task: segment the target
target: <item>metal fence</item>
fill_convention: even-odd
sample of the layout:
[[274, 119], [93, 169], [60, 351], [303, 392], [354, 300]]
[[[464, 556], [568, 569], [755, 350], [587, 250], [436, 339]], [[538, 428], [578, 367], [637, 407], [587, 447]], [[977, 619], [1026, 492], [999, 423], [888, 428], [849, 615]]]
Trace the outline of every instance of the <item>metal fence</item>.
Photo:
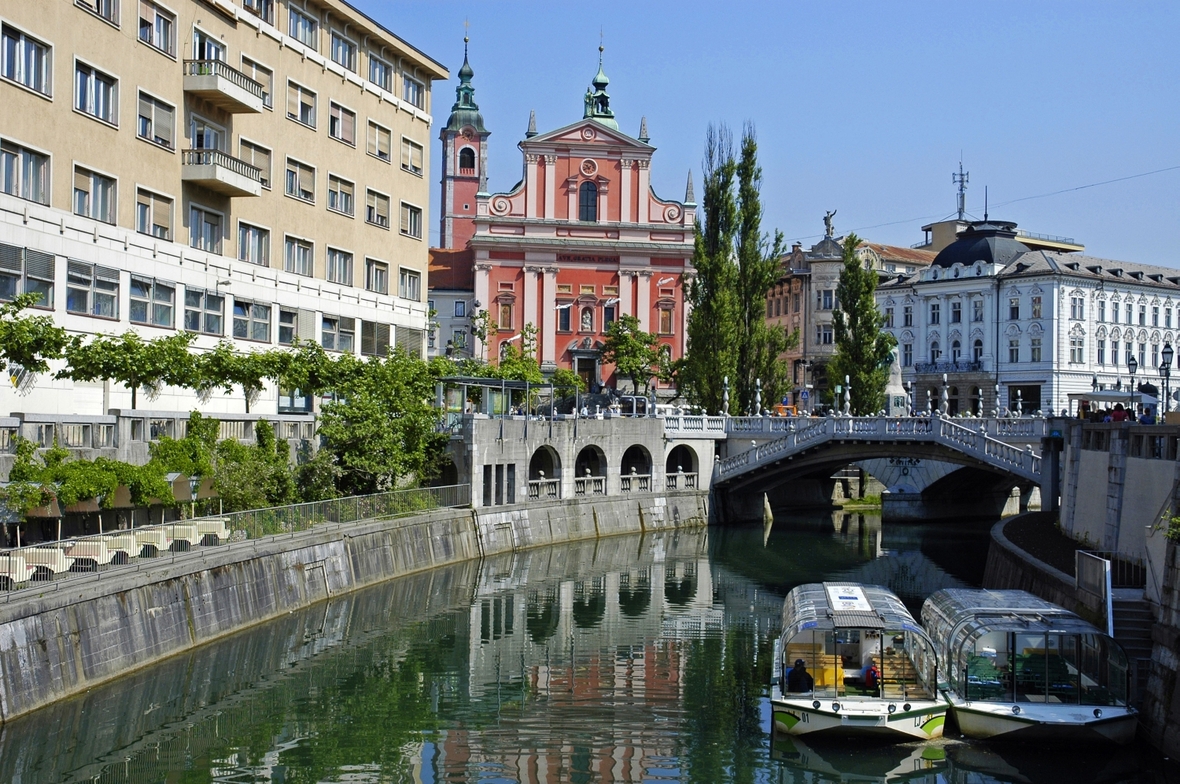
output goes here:
[[292, 536], [300, 532], [331, 525], [339, 526], [408, 516], [437, 509], [470, 506], [470, 484], [417, 488], [196, 518], [155, 525], [130, 528], [0, 550], [0, 589], [10, 598], [26, 590], [42, 591], [84, 579], [100, 579], [107, 574], [122, 573], [165, 558], [171, 561], [199, 556], [205, 548], [268, 538]]

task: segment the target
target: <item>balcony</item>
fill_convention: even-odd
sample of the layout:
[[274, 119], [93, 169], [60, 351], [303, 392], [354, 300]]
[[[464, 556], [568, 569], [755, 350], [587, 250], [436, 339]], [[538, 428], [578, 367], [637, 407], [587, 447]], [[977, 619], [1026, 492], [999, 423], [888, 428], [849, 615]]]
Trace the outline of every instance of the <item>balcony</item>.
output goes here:
[[970, 361], [960, 360], [962, 361], [914, 362], [914, 372], [920, 374], [946, 374], [976, 372], [983, 371], [983, 361]]
[[263, 85], [220, 60], [185, 60], [183, 87], [185, 93], [197, 96], [229, 113], [259, 113], [263, 111], [266, 100], [265, 89]]
[[208, 149], [182, 150], [182, 181], [200, 185], [210, 190], [229, 196], [261, 196], [262, 189], [260, 169], [218, 150]]

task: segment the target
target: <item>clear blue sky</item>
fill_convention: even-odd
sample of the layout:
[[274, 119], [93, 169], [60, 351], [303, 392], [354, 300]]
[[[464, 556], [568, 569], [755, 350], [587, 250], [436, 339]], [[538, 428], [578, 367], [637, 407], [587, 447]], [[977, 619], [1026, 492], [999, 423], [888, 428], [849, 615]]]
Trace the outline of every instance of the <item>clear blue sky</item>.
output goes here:
[[[644, 114], [656, 152], [651, 179], [661, 197], [681, 198], [688, 168], [699, 178], [704, 133], [709, 122], [757, 126], [763, 172], [764, 227], [809, 244], [817, 240], [825, 210], [837, 209], [837, 233], [855, 230], [869, 239], [906, 246], [921, 240], [920, 225], [953, 214], [956, 199], [951, 177], [961, 155], [970, 176], [968, 211], [982, 218], [985, 184], [989, 190], [991, 217], [1014, 220], [1030, 231], [1075, 237], [1095, 256], [1179, 267], [1180, 169], [1039, 199], [1014, 200], [1180, 165], [1180, 3], [1038, 2], [707, 2], [406, 2], [354, 0], [362, 9], [456, 73], [462, 61], [463, 20], [470, 20], [470, 54], [477, 99], [490, 131], [490, 189], [507, 190], [521, 177], [520, 141], [533, 108], [542, 132], [580, 119], [583, 93], [596, 70], [601, 27], [613, 107], [622, 130], [635, 135]], [[455, 78], [434, 85], [435, 136], [454, 97]], [[432, 240], [437, 241], [437, 181], [430, 212]]]

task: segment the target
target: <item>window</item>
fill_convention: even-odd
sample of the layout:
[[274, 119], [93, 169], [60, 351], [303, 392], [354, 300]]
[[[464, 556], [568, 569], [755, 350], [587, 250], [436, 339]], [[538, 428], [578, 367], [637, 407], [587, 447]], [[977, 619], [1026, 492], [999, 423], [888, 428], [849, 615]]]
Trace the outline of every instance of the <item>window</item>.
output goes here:
[[1106, 321], [1106, 303], [1103, 299], [1098, 302], [1098, 315], [1097, 320], [1100, 324]]
[[422, 212], [420, 208], [404, 203], [401, 204], [401, 233], [408, 236], [421, 239], [422, 235]]
[[1074, 320], [1080, 320], [1084, 319], [1084, 298], [1080, 297], [1070, 297], [1070, 318]]
[[[1030, 298], [1031, 318], [1036, 319], [1042, 318], [1042, 297], [1039, 295], [1035, 295]], [[1080, 318], [1080, 316], [1074, 316], [1074, 318]]]
[[798, 313], [800, 309], [800, 303], [801, 297], [799, 293], [795, 293], [793, 296], [793, 312]]
[[233, 338], [264, 342], [270, 342], [270, 317], [271, 309], [269, 305], [240, 301], [235, 299], [233, 306]]
[[902, 363], [904, 367], [911, 367], [913, 364], [913, 343], [904, 343], [902, 346]]
[[579, 188], [579, 220], [589, 222], [597, 221], [598, 217], [598, 192], [597, 185], [589, 180], [581, 184]]
[[334, 102], [330, 102], [329, 135], [333, 138], [351, 145], [355, 145], [355, 132], [356, 116], [354, 112]]
[[1165, 310], [1165, 329], [1172, 329], [1172, 308], [1168, 306]]
[[365, 286], [366, 290], [377, 292], [383, 294], [388, 294], [389, 286], [389, 269], [388, 264], [371, 259], [366, 259], [366, 265]]
[[420, 290], [421, 276], [418, 271], [401, 268], [399, 271], [399, 284], [398, 297], [415, 301], [420, 300]]
[[822, 293], [822, 309], [826, 310], [830, 310], [834, 309], [835, 303], [834, 291], [830, 289], [825, 289]]
[[173, 328], [176, 287], [173, 283], [132, 275], [130, 289], [130, 322], [168, 328]]
[[348, 286], [353, 286], [353, 254], [328, 247], [326, 263], [326, 275], [328, 281]]
[[462, 175], [475, 175], [475, 153], [473, 149], [469, 147], [464, 147], [459, 152], [459, 173]]
[[222, 142], [225, 137], [224, 131], [222, 127], [211, 123], [195, 114], [191, 117], [190, 130], [190, 136], [194, 150], [195, 149], [222, 150]]
[[173, 200], [144, 190], [140, 188], [137, 192], [136, 219], [136, 230], [140, 233], [156, 237], [165, 240], [170, 240], [172, 236], [171, 224]]
[[1096, 344], [1097, 350], [1097, 363], [1100, 365], [1106, 365], [1106, 343], [1105, 339], [1098, 339]]
[[350, 216], [354, 215], [354, 184], [331, 174], [328, 179], [328, 209]]
[[913, 327], [913, 310], [912, 306], [906, 305], [903, 309], [903, 326], [908, 327]]
[[940, 345], [936, 340], [930, 344], [930, 361], [933, 363], [937, 363], [941, 357]]
[[322, 346], [328, 350], [352, 353], [355, 335], [355, 320], [351, 318], [344, 318], [324, 316], [322, 320], [321, 339]]
[[1011, 363], [1019, 363], [1019, 339], [1009, 339], [1009, 352], [1008, 361]]
[[316, 128], [316, 104], [317, 98], [315, 93], [289, 80], [288, 85], [287, 114], [289, 118], [312, 128]]
[[[509, 303], [501, 303], [499, 307], [498, 320], [497, 325], [500, 330], [512, 330], [512, 305]], [[567, 311], [573, 308], [566, 308]]]
[[0, 190], [7, 194], [43, 204], [48, 204], [49, 182], [49, 157], [5, 140], [0, 140]]
[[982, 299], [977, 299], [972, 301], [972, 322], [983, 322], [983, 303]]
[[310, 277], [313, 273], [313, 244], [306, 240], [288, 236], [285, 241], [284, 269], [288, 272]]
[[894, 327], [894, 309], [891, 305], [885, 308], [884, 319], [884, 325], [886, 328], [890, 328]]
[[263, 105], [271, 109], [273, 105], [273, 71], [248, 57], [242, 56], [242, 70], [244, 74], [263, 86]]
[[55, 255], [11, 245], [0, 244], [0, 301], [9, 301], [19, 294], [27, 293], [40, 295], [34, 307], [52, 308], [54, 304], [55, 264]]
[[174, 35], [175, 17], [149, 0], [140, 0], [139, 40], [171, 56], [175, 55], [175, 40]]
[[74, 214], [113, 224], [115, 220], [116, 185], [114, 179], [80, 167], [75, 167], [73, 199]]
[[1146, 326], [1146, 305], [1139, 305], [1139, 318], [1138, 322], [1139, 326]]
[[269, 256], [270, 230], [239, 221], [238, 260], [261, 266], [269, 266]]
[[940, 303], [930, 303], [930, 313], [929, 324], [936, 325], [940, 323]]
[[76, 4], [81, 7], [117, 26], [119, 21], [118, 14], [118, 0], [75, 0]]
[[403, 99], [408, 103], [420, 109], [425, 109], [425, 89], [422, 83], [404, 74], [403, 75]]
[[973, 344], [972, 353], [972, 359], [976, 362], [981, 362], [983, 357], [983, 343], [981, 339], [976, 339]]
[[390, 201], [389, 197], [369, 189], [367, 192], [366, 221], [377, 226], [388, 229], [390, 225]]
[[661, 307], [659, 310], [658, 326], [660, 335], [669, 335], [673, 334], [673, 324], [674, 310], [670, 307]]
[[572, 303], [558, 304], [558, 321], [557, 330], [561, 332], [571, 332], [572, 328], [571, 323], [573, 307]]
[[602, 326], [603, 332], [607, 331], [611, 324], [617, 320], [617, 305], [608, 304], [603, 306], [603, 315]]
[[1114, 340], [1111, 344], [1111, 363], [1117, 366], [1119, 362], [1120, 341]]
[[1146, 361], [1145, 353], [1146, 345], [1143, 343], [1139, 343], [1138, 360], [1140, 368], [1147, 368]]
[[317, 44], [318, 24], [314, 18], [292, 4], [289, 7], [289, 35], [313, 50], [318, 50]]
[[961, 323], [961, 302], [957, 301], [953, 301], [951, 304], [951, 314], [950, 323]]
[[456, 300], [454, 303], [454, 317], [459, 318], [466, 318], [466, 300]]
[[299, 320], [297, 311], [284, 309], [279, 309], [278, 343], [282, 345], [292, 345], [298, 335], [298, 330]]
[[1018, 297], [1009, 298], [1009, 320], [1020, 320], [1020, 302]]
[[1030, 338], [1030, 362], [1040, 362], [1042, 358], [1042, 339], [1038, 337]]
[[119, 318], [118, 298], [119, 288], [119, 270], [78, 262], [72, 260], [67, 263], [67, 291], [66, 308], [69, 313], [112, 319]]
[[422, 175], [423, 171], [423, 146], [409, 139], [403, 137], [402, 142], [402, 162], [401, 164], [403, 169], [417, 175]]
[[117, 124], [117, 79], [79, 61], [76, 65], [75, 86], [75, 109], [110, 124]]
[[387, 162], [391, 162], [392, 131], [371, 121], [368, 125], [368, 134], [367, 153]]
[[1072, 336], [1070, 339], [1070, 364], [1079, 364], [1083, 363], [1084, 349], [1084, 338], [1081, 336]]
[[369, 60], [370, 67], [369, 72], [369, 81], [388, 92], [392, 92], [392, 78], [393, 72], [391, 66], [382, 60], [370, 55]]
[[1151, 321], [1153, 327], [1158, 327], [1159, 325], [1160, 308], [1157, 306], [1152, 306], [1151, 313]]
[[951, 346], [951, 362], [958, 363], [961, 357], [961, 344], [959, 340], [953, 340]]
[[1125, 322], [1129, 325], [1133, 323], [1133, 304], [1128, 301], [1125, 305]]
[[1159, 368], [1159, 344], [1153, 343], [1151, 346], [1151, 362], [1150, 367], [1155, 368]]
[[224, 303], [224, 296], [215, 293], [193, 288], [185, 287], [185, 298], [184, 327], [188, 331], [214, 335], [221, 335]]
[[224, 43], [217, 38], [199, 29], [194, 29], [192, 54], [194, 59], [200, 61], [225, 61], [226, 49]]
[[5, 24], [0, 27], [0, 76], [47, 96], [51, 94], [50, 47], [44, 43], [27, 35], [22, 31]]
[[243, 139], [240, 143], [240, 158], [245, 162], [259, 169], [260, 173], [260, 182], [263, 187], [269, 189], [271, 185], [271, 153], [269, 149]]
[[274, 0], [243, 0], [243, 7], [248, 11], [256, 15], [261, 19], [269, 24], [274, 24]]
[[833, 342], [833, 329], [831, 324], [826, 324], [821, 326], [821, 338], [820, 342], [824, 345], [831, 345]]
[[314, 204], [314, 180], [315, 172], [314, 168], [288, 157], [286, 165], [286, 184], [285, 191], [288, 195]]
[[350, 71], [356, 72], [357, 45], [344, 37], [336, 31], [331, 32], [330, 53], [331, 59], [338, 64]]
[[174, 149], [174, 108], [140, 91], [138, 103], [138, 119], [137, 134], [140, 138], [169, 149]]
[[192, 204], [190, 208], [190, 243], [191, 247], [213, 253], [220, 253], [222, 233], [221, 225], [222, 215]]

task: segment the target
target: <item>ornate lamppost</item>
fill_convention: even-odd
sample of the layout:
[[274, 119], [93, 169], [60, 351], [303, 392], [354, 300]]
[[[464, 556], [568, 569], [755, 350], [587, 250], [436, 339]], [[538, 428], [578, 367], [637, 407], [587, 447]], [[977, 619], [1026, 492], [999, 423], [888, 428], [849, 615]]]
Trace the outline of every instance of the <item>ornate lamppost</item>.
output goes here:
[[1129, 400], [1131, 407], [1131, 418], [1134, 419], [1135, 409], [1135, 395], [1136, 389], [1135, 378], [1139, 364], [1133, 354], [1128, 357], [1127, 364], [1130, 376], [1130, 396]]
[[1170, 343], [1165, 343], [1161, 353], [1161, 360], [1160, 371], [1164, 384], [1164, 412], [1167, 413], [1170, 409], [1170, 370], [1172, 361], [1174, 357], [1174, 350]]

